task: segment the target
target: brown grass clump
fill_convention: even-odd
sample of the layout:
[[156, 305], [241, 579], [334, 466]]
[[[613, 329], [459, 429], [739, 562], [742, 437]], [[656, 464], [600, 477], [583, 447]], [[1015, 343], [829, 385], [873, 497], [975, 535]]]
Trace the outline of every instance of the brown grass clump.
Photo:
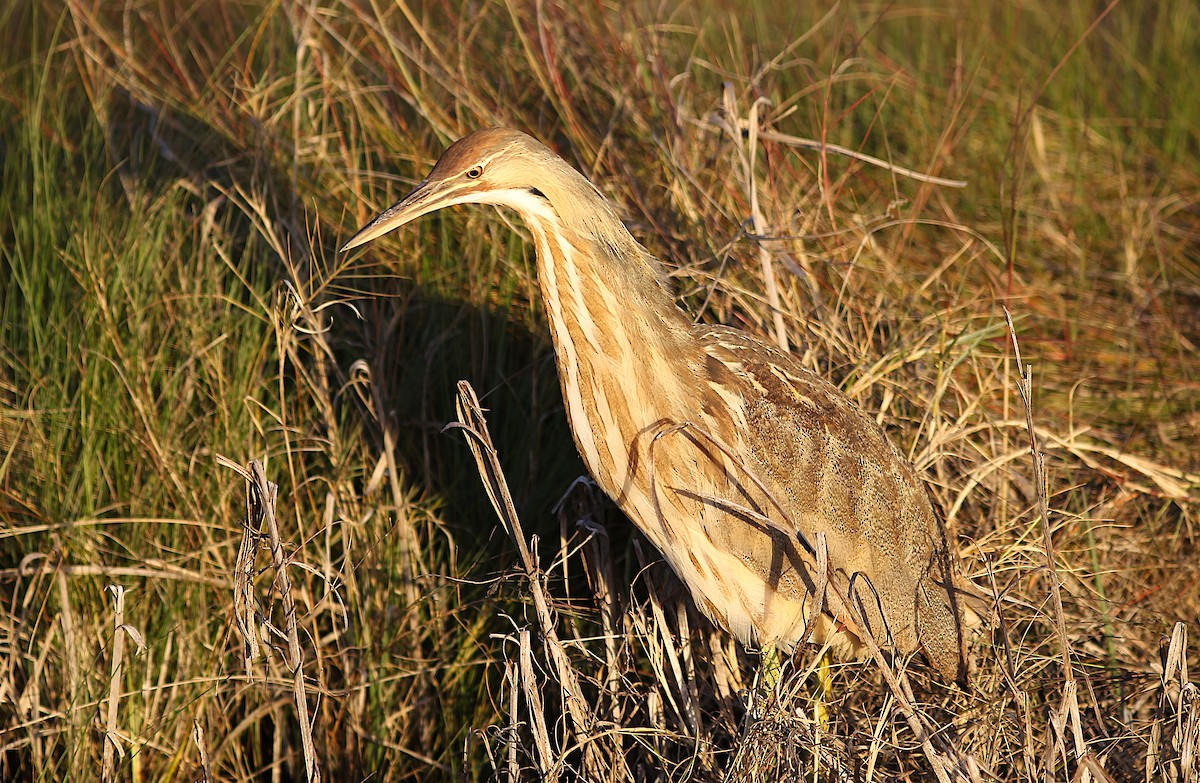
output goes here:
[[[0, 150], [0, 779], [25, 780], [963, 780], [1198, 781], [1200, 382], [1200, 109], [1193, 97], [1200, 15], [1191, 5], [915, 4], [608, 6], [492, 1], [473, 4], [33, 1], [1, 10]], [[585, 477], [571, 447], [522, 227], [482, 209], [441, 214], [349, 261], [333, 251], [350, 230], [406, 192], [451, 139], [495, 123], [526, 128], [580, 168], [624, 211], [634, 235], [669, 263], [685, 310], [778, 340], [876, 415], [927, 478], [973, 581], [994, 598], [998, 622], [978, 643], [974, 692], [946, 689], [916, 660], [836, 666], [825, 721], [812, 716], [815, 649], [788, 662], [772, 699], [753, 703], [755, 660], [697, 614], [670, 572]]]

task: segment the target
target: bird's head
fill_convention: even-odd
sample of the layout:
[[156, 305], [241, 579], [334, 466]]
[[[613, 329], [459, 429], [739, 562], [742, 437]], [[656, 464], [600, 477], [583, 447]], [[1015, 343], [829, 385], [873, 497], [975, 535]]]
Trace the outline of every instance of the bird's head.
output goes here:
[[527, 134], [507, 128], [491, 128], [474, 132], [456, 142], [448, 148], [425, 179], [410, 193], [364, 226], [341, 249], [342, 253], [359, 246], [435, 210], [459, 204], [478, 203], [512, 207], [527, 218], [549, 217], [553, 215], [545, 190], [547, 182], [594, 190], [586, 180], [560, 158]]

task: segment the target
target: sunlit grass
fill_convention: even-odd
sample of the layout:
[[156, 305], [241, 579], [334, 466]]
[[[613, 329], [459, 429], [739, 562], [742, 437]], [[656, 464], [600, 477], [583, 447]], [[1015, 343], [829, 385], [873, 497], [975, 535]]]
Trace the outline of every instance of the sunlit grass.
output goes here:
[[[924, 473], [979, 586], [1004, 594], [1005, 628], [982, 646], [977, 693], [945, 692], [912, 666], [917, 699], [957, 746], [1006, 780], [1070, 778], [1078, 767], [1047, 751], [1063, 685], [1015, 363], [1001, 305], [1012, 310], [1032, 381], [1072, 661], [1081, 684], [1084, 740], [1117, 780], [1145, 778], [1147, 759], [1160, 779], [1183, 779], [1160, 688], [1159, 642], [1176, 621], [1200, 624], [1196, 520], [1200, 314], [1200, 103], [1194, 100], [1200, 13], [1192, 4], [783, 4], [605, 7], [485, 2], [465, 13], [438, 4], [81, 3], [7, 3], [0, 21], [0, 600], [0, 778], [96, 780], [107, 741], [116, 749], [115, 779], [199, 779], [241, 780], [304, 776], [282, 613], [266, 551], [241, 556], [246, 484], [217, 458], [263, 461], [278, 496], [317, 753], [328, 780], [572, 776], [582, 759], [512, 545], [498, 525], [453, 420], [455, 383], [467, 378], [479, 394], [526, 532], [535, 533], [560, 636], [608, 741], [617, 736], [633, 778], [769, 775], [772, 761], [747, 743], [740, 690], [752, 667], [683, 600], [671, 575], [615, 510], [575, 492], [554, 511], [581, 468], [566, 426], [529, 248], [512, 217], [463, 208], [428, 218], [349, 260], [334, 248], [422, 177], [446, 143], [479, 126], [514, 124], [545, 140], [620, 205], [635, 236], [665, 259], [688, 312], [767, 335], [776, 328], [749, 219], [748, 182], [754, 178], [792, 351], [874, 412]], [[900, 724], [881, 719], [886, 690], [869, 665], [838, 670], [829, 763], [872, 765], [877, 779], [933, 779]], [[921, 172], [969, 181], [963, 190], [926, 184], [857, 161], [765, 139], [749, 168], [723, 126], [757, 101], [765, 130], [841, 145]], [[269, 655], [246, 668], [234, 609], [238, 564], [247, 562]], [[115, 661], [112, 583], [126, 587], [123, 621], [136, 631]], [[113, 665], [119, 697], [115, 734], [105, 740]], [[541, 757], [535, 714], [548, 723], [551, 759]]]

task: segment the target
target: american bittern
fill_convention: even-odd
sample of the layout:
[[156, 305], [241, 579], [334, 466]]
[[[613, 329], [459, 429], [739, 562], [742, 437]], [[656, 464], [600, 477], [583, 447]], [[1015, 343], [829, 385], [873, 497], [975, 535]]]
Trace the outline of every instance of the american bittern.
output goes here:
[[[664, 556], [705, 614], [746, 644], [792, 651], [801, 640], [828, 641], [840, 656], [864, 655], [863, 633], [905, 654], [920, 650], [946, 679], [965, 679], [963, 634], [948, 546], [926, 490], [907, 461], [876, 423], [831, 384], [801, 367], [791, 356], [739, 330], [695, 324], [674, 304], [661, 264], [632, 237], [602, 193], [560, 157], [523, 132], [497, 128], [474, 132], [451, 145], [418, 187], [363, 228], [341, 250], [350, 250], [434, 210], [468, 202], [514, 208], [533, 234], [542, 299], [550, 323], [567, 416], [579, 452], [594, 479]], [[853, 616], [828, 593], [809, 635], [804, 632], [818, 586], [816, 537], [824, 532], [829, 573], [841, 580], [859, 611]]]

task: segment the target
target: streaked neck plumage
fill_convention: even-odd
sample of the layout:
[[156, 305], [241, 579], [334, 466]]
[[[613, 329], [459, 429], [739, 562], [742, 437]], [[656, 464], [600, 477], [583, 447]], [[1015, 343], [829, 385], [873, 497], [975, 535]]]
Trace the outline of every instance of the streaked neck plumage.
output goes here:
[[593, 475], [616, 477], [615, 485], [603, 487], [616, 498], [623, 494], [630, 448], [637, 435], [661, 419], [679, 420], [696, 407], [693, 400], [699, 368], [685, 367], [686, 357], [697, 355], [693, 325], [670, 296], [661, 264], [627, 232], [614, 209], [584, 177], [557, 157], [546, 159], [545, 185], [521, 194], [511, 193], [505, 205], [516, 209], [531, 230], [536, 248], [539, 282], [552, 333], [567, 412], [579, 449]]
[[[611, 316], [619, 319], [630, 313], [652, 312], [674, 331], [690, 335], [690, 322], [674, 303], [662, 264], [639, 244], [625, 228], [614, 208], [587, 179], [559, 158], [547, 156], [540, 164], [547, 169], [547, 175], [538, 187], [509, 202], [518, 212], [534, 234], [539, 263], [539, 273], [548, 272], [553, 277], [540, 279], [543, 289], [549, 281], [560, 287], [577, 278], [585, 284], [595, 281], [598, 294], [606, 289], [613, 292]], [[561, 270], [547, 266], [559, 245], [565, 243], [574, 251], [558, 261], [567, 265]], [[560, 272], [567, 274], [567, 280], [562, 279]]]

